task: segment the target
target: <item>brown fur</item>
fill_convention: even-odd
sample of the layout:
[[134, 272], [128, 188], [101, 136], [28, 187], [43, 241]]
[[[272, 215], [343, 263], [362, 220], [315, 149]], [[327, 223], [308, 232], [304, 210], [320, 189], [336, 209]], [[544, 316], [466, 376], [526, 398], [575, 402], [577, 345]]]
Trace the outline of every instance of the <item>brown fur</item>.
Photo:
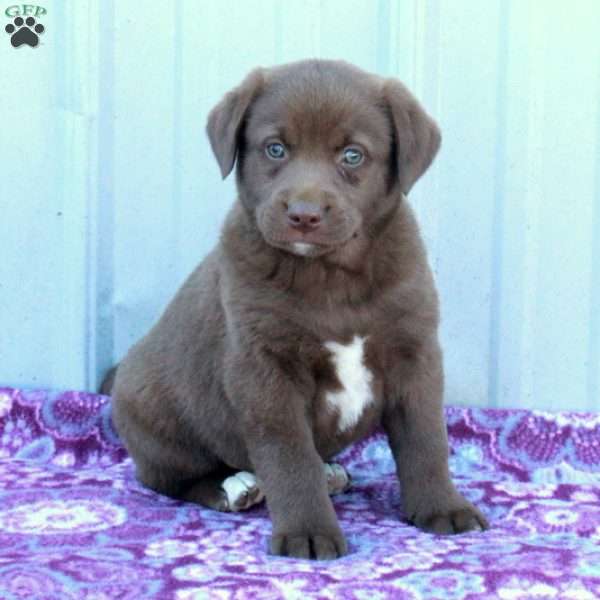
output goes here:
[[[273, 523], [273, 553], [331, 559], [347, 550], [327, 490], [321, 463], [383, 424], [397, 464], [405, 513], [418, 527], [441, 533], [459, 532], [486, 526], [484, 517], [454, 489], [448, 474], [448, 447], [442, 407], [443, 380], [442, 359], [437, 337], [438, 299], [416, 222], [404, 196], [431, 163], [440, 145], [439, 129], [401, 82], [373, 76], [345, 63], [315, 60], [252, 72], [239, 87], [228, 93], [209, 115], [208, 135], [224, 178], [237, 163], [238, 200], [226, 219], [219, 244], [189, 277], [152, 331], [132, 348], [117, 370], [113, 399], [115, 423], [137, 465], [137, 475], [143, 484], [166, 494], [215, 506], [223, 472], [242, 469], [254, 471], [262, 482]], [[348, 342], [356, 335], [366, 337], [365, 362], [373, 374], [374, 402], [366, 407], [357, 424], [341, 433], [337, 428], [338, 415], [325, 403], [325, 392], [341, 388], [325, 341]], [[290, 204], [298, 200], [313, 204], [323, 219], [321, 226], [310, 232], [294, 229], [285, 218]], [[359, 145], [366, 155], [362, 166], [351, 168], [341, 161], [340, 154], [347, 145]], [[288, 156], [280, 161], [267, 157], [265, 147], [274, 138], [286, 144]], [[296, 255], [293, 243], [313, 243], [307, 257]]]

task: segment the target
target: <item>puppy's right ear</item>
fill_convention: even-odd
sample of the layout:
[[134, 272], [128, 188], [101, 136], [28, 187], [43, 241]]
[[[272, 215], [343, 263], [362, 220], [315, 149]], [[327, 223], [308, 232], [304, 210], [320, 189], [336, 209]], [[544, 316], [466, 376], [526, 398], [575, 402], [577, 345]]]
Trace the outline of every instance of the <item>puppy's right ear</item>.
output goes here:
[[434, 120], [427, 114], [413, 95], [401, 82], [394, 79], [389, 79], [384, 82], [383, 93], [390, 110], [394, 126], [396, 143], [398, 177], [402, 192], [406, 195], [415, 183], [428, 168], [438, 152], [441, 141], [440, 131]]
[[264, 84], [264, 70], [259, 68], [250, 73], [239, 86], [227, 93], [217, 106], [213, 108], [209, 115], [207, 125], [207, 132], [212, 149], [220, 168], [224, 180], [232, 170], [236, 159], [239, 143], [239, 135], [241, 131], [241, 127], [247, 111], [252, 102], [260, 92]]

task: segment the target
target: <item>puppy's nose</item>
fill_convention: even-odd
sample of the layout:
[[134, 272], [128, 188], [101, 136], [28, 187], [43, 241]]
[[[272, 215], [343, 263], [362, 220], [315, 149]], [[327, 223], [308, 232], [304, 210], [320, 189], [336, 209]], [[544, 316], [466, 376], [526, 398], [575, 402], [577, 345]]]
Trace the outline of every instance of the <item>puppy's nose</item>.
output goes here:
[[303, 231], [311, 231], [316, 229], [320, 226], [322, 219], [322, 210], [320, 206], [314, 203], [299, 201], [292, 201], [287, 207], [287, 220], [290, 227]]

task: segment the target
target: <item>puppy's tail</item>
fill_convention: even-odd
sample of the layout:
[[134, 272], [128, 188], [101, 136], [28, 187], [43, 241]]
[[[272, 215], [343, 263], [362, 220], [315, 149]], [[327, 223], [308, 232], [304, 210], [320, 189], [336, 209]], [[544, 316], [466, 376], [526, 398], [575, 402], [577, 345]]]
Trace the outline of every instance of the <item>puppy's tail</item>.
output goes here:
[[105, 395], [111, 395], [112, 390], [114, 383], [117, 371], [118, 365], [115, 365], [107, 372], [103, 379], [99, 389], [99, 393]]

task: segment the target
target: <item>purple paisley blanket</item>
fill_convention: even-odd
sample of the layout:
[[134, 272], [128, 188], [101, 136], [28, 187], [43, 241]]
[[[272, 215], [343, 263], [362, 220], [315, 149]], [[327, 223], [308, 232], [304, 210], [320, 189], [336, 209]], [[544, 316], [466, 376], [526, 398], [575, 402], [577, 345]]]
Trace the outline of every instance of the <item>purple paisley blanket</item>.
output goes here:
[[448, 408], [447, 415], [452, 451], [451, 470], [460, 490], [487, 514], [492, 525], [490, 531], [446, 538], [422, 533], [403, 522], [391, 454], [381, 433], [347, 450], [338, 460], [350, 470], [355, 483], [350, 491], [333, 499], [351, 552], [341, 560], [320, 563], [267, 556], [265, 551], [270, 525], [264, 505], [243, 513], [226, 515], [165, 498], [141, 487], [134, 479], [132, 466], [111, 425], [108, 398], [87, 393], [34, 391], [0, 388], [0, 599], [86, 599], [90, 600], [141, 599], [269, 598], [444, 599], [498, 598], [507, 599], [600, 599], [600, 415]]

